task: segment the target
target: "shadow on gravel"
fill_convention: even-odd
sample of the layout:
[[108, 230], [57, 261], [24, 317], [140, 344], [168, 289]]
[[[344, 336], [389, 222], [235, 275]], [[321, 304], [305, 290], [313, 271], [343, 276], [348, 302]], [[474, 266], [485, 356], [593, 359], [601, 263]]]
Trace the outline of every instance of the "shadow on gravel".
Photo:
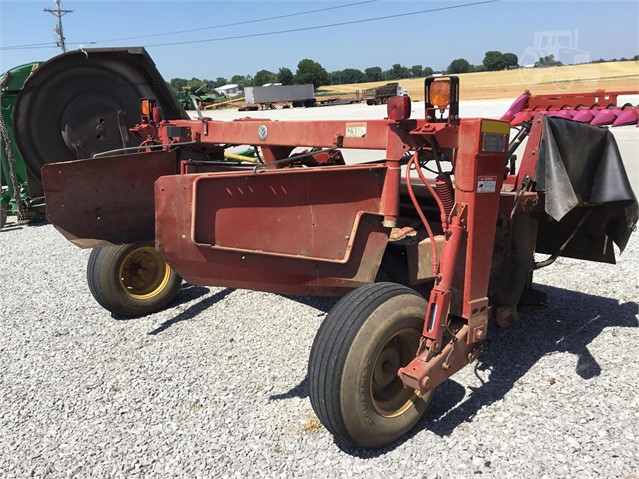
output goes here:
[[[226, 288], [206, 298], [195, 304], [190, 306], [173, 318], [166, 321], [152, 331], [147, 334], [151, 335], [156, 335], [163, 332], [172, 326], [180, 322], [192, 319], [210, 306], [216, 303], [236, 290], [233, 288]], [[183, 288], [170, 306], [174, 307], [202, 296], [210, 291], [209, 288], [190, 286]]]
[[34, 227], [47, 226], [51, 224], [46, 218], [38, 218], [36, 219], [32, 219], [25, 221], [27, 222], [21, 223], [17, 222], [17, 220], [10, 223], [8, 222], [3, 229], [4, 230], [10, 228], [19, 228], [30, 227], [30, 228]]
[[[196, 299], [210, 292], [210, 289], [206, 287], [195, 286], [185, 283], [183, 283], [176, 296], [165, 308], [172, 308]], [[139, 316], [124, 316], [113, 313], [111, 313], [111, 318], [120, 321], [127, 321], [139, 319]]]
[[312, 307], [326, 313], [342, 298], [336, 297], [300, 296], [295, 296], [283, 295], [282, 296], [293, 301]]
[[29, 220], [24, 223], [18, 223], [16, 219], [16, 221], [8, 221], [2, 229], [0, 229], [0, 232], [6, 232], [20, 230], [29, 227], [29, 228], [49, 225], [51, 223], [45, 218], [39, 218], [35, 219]]
[[26, 226], [33, 227], [47, 226], [51, 224], [46, 218], [40, 218], [36, 219], [30, 220], [26, 223]]
[[187, 283], [183, 283], [178, 292], [175, 298], [171, 301], [167, 307], [175, 307], [199, 298], [209, 293], [211, 288], [201, 286], [197, 286], [191, 285]]
[[[543, 356], [558, 352], [569, 352], [576, 356], [575, 374], [588, 381], [601, 373], [601, 368], [596, 359], [588, 350], [588, 345], [607, 327], [639, 327], [639, 304], [632, 302], [621, 304], [616, 300], [537, 284], [537, 288], [547, 293], [550, 306], [546, 309], [524, 317], [518, 322], [504, 329], [494, 326], [490, 329], [486, 347], [476, 367], [481, 371], [490, 370], [490, 377], [480, 387], [472, 388], [465, 398], [465, 388], [451, 379], [439, 386], [429, 408], [424, 416], [413, 429], [399, 440], [383, 448], [372, 450], [359, 449], [336, 439], [335, 443], [344, 452], [360, 458], [370, 458], [383, 455], [399, 446], [426, 428], [439, 436], [449, 436], [460, 424], [471, 421], [482, 408], [502, 399], [513, 387]], [[550, 390], [554, 381], [553, 370], [548, 370], [548, 386]]]
[[10, 225], [3, 226], [1, 230], [0, 228], [0, 233], [8, 232], [13, 231], [19, 230], [23, 229], [25, 225], [22, 225], [12, 224]]
[[305, 398], [309, 396], [308, 387], [308, 381], [306, 376], [300, 383], [287, 392], [273, 395], [269, 396], [269, 400], [281, 400], [295, 398]]
[[[283, 297], [314, 308], [322, 312], [321, 316], [328, 312], [339, 300], [341, 298], [335, 297], [311, 297], [282, 295]], [[284, 393], [275, 394], [270, 396], [268, 400], [282, 400], [294, 398], [307, 398], [309, 394], [308, 389], [308, 381], [306, 376], [301, 382], [290, 390]]]

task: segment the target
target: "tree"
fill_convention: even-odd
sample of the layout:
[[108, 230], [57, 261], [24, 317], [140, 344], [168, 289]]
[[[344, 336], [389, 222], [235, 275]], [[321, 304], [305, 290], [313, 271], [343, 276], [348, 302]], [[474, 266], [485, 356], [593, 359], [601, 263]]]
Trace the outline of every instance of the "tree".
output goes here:
[[242, 87], [243, 88], [250, 84], [245, 76], [241, 75], [235, 75], [231, 77], [231, 83], [236, 84]]
[[518, 68], [518, 56], [513, 53], [504, 53], [503, 55], [504, 67], [506, 69]]
[[423, 76], [423, 69], [421, 65], [413, 65], [410, 69], [410, 76], [413, 77], [419, 77]]
[[352, 68], [348, 68], [340, 71], [331, 72], [332, 84], [346, 84], [359, 83], [365, 81], [365, 74], [361, 70]]
[[423, 76], [426, 77], [431, 76], [434, 72], [432, 68], [430, 67], [424, 67], [422, 73]]
[[503, 55], [500, 51], [487, 51], [484, 58], [482, 63], [486, 71], [495, 71], [504, 70], [505, 66]]
[[186, 87], [192, 91], [193, 92], [194, 92], [199, 89], [203, 86], [206, 85], [208, 86], [208, 82], [195, 78], [193, 78], [187, 82]]
[[370, 67], [365, 69], [364, 71], [365, 77], [365, 81], [370, 82], [381, 81], [383, 78], [383, 72], [381, 68], [382, 67]]
[[303, 59], [298, 64], [296, 73], [294, 76], [294, 84], [305, 84], [312, 83], [316, 89], [320, 86], [327, 85], [331, 82], [327, 72], [319, 63], [309, 59]]
[[289, 85], [293, 84], [293, 79], [294, 77], [292, 72], [289, 68], [283, 67], [279, 69], [277, 76], [277, 81], [283, 85]]
[[386, 71], [386, 79], [393, 80], [397, 80], [410, 77], [410, 72], [408, 68], [399, 64], [393, 64], [391, 69]]
[[227, 84], [228, 82], [226, 78], [222, 77], [217, 77], [215, 81], [213, 83], [213, 87], [215, 88], [220, 87]]
[[459, 58], [452, 61], [447, 69], [447, 73], [453, 74], [462, 73], [466, 73], [470, 71], [471, 65], [467, 60], [463, 58]]
[[259, 86], [268, 83], [274, 83], [276, 80], [276, 74], [264, 69], [257, 72], [254, 77], [254, 83]]
[[171, 86], [178, 92], [183, 90], [183, 87], [186, 87], [188, 81], [186, 79], [180, 78], [172, 78], [170, 82]]
[[555, 54], [551, 54], [543, 57], [540, 57], [538, 61], [536, 62], [535, 63], [535, 67], [540, 67], [561, 66], [562, 62], [555, 60], [554, 55]]

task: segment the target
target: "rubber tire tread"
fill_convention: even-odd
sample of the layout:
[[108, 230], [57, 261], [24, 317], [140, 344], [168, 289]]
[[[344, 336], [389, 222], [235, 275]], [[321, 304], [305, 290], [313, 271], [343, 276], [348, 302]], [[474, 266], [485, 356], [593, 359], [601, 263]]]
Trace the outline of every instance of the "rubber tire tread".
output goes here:
[[104, 281], [102, 275], [103, 263], [112, 260], [109, 266], [113, 266], [112, 255], [118, 255], [119, 251], [132, 245], [123, 245], [94, 248], [90, 253], [87, 265], [87, 284], [92, 295], [100, 306], [117, 315], [131, 317], [145, 316], [161, 310], [177, 295], [183, 279], [172, 269], [172, 275], [165, 289], [156, 297], [151, 300], [136, 300], [130, 297], [125, 303], [113, 298], [113, 292], [118, 290], [120, 286], [110, 281]]
[[[355, 442], [347, 430], [341, 414], [339, 390], [345, 361], [352, 344], [361, 326], [376, 309], [389, 299], [400, 294], [421, 295], [402, 284], [382, 282], [363, 286], [352, 291], [342, 298], [331, 310], [319, 328], [312, 346], [308, 365], [309, 395], [312, 407], [319, 419], [333, 435], [342, 438], [351, 443]], [[337, 357], [338, 370], [327, 367], [332, 357]]]

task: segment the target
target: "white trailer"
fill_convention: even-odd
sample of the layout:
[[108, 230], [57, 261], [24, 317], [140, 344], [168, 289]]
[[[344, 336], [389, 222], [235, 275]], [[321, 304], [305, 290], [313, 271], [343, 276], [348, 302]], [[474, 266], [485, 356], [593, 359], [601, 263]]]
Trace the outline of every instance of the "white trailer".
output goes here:
[[292, 103], [293, 107], [305, 106], [308, 107], [315, 106], [316, 102], [314, 95], [314, 88], [313, 84], [306, 84], [302, 85], [278, 85], [247, 87], [244, 90], [246, 104], [268, 105], [278, 103]]

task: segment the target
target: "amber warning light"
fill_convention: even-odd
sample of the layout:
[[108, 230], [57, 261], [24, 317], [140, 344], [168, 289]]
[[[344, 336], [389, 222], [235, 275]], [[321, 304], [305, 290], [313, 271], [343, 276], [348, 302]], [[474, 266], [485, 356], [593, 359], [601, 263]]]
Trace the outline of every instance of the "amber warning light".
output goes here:
[[456, 123], [459, 119], [459, 78], [455, 76], [439, 77], [431, 77], [426, 78], [425, 83], [426, 115], [426, 120], [430, 122], [451, 122]]
[[141, 99], [141, 115], [143, 123], [148, 123], [152, 116], [156, 105], [156, 101], [152, 99]]
[[430, 103], [440, 108], [441, 109], [445, 109], [450, 104], [451, 92], [451, 85], [449, 79], [443, 79], [445, 80], [436, 81], [432, 83], [430, 87], [429, 94]]

